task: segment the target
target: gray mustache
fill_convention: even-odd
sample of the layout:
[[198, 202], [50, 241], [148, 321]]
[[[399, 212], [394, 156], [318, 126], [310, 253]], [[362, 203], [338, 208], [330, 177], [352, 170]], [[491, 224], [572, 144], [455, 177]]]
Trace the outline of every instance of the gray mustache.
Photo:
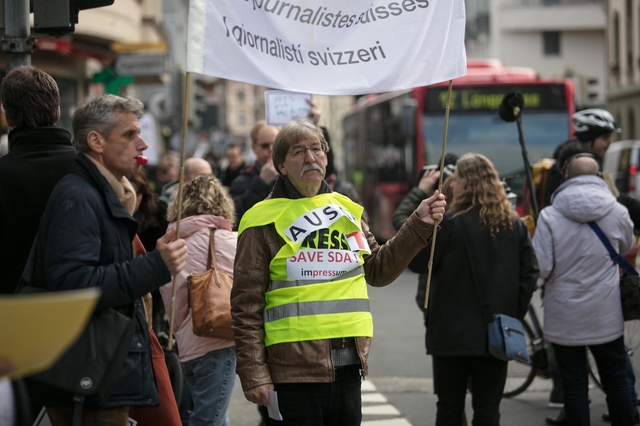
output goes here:
[[319, 165], [315, 164], [310, 164], [304, 166], [301, 171], [301, 175], [302, 175], [308, 171], [315, 170], [321, 173], [324, 173], [324, 171]]

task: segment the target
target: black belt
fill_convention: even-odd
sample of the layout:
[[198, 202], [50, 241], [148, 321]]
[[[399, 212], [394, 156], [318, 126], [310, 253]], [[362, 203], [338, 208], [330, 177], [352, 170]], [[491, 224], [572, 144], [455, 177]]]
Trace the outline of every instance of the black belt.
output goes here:
[[340, 338], [330, 339], [331, 349], [341, 349], [346, 348], [355, 347], [355, 338], [353, 337], [348, 337], [346, 338]]

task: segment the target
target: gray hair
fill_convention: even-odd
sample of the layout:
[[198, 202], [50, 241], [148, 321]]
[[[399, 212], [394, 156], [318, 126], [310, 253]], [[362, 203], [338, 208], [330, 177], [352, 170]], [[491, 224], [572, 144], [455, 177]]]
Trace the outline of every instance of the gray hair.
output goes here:
[[283, 164], [286, 156], [291, 146], [303, 139], [316, 139], [320, 144], [324, 153], [328, 153], [330, 149], [321, 129], [317, 127], [306, 119], [299, 119], [289, 123], [278, 132], [274, 145], [272, 153], [273, 163], [280, 175], [281, 173], [279, 167]]
[[144, 114], [144, 106], [142, 102], [137, 99], [129, 97], [123, 97], [107, 94], [92, 99], [76, 110], [73, 115], [72, 124], [74, 136], [74, 144], [79, 151], [87, 153], [91, 151], [87, 141], [88, 134], [93, 130], [106, 137], [113, 129], [117, 124], [118, 117], [116, 116], [115, 112], [128, 113], [134, 113], [138, 119]]

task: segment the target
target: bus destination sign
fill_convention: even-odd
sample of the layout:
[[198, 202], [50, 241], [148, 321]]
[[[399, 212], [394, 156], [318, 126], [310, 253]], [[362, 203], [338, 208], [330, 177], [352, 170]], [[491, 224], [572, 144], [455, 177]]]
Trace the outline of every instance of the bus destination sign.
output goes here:
[[[450, 110], [464, 112], [497, 110], [505, 95], [510, 92], [519, 92], [523, 97], [525, 110], [560, 110], [568, 108], [565, 101], [563, 84], [547, 84], [516, 85], [510, 84], [502, 85], [458, 87], [453, 86], [451, 95]], [[426, 89], [425, 112], [445, 112], [448, 93], [448, 87], [429, 87]]]

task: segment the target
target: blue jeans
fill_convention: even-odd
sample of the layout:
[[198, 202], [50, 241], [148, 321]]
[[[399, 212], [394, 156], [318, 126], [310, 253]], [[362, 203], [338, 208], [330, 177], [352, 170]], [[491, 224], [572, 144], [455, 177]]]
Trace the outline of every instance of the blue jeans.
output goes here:
[[436, 426], [462, 425], [466, 395], [469, 383], [471, 383], [471, 391], [473, 414], [472, 425], [477, 426], [498, 426], [500, 422], [500, 415], [499, 408], [507, 376], [507, 362], [491, 356], [440, 356], [432, 355], [434, 387], [437, 396]]
[[236, 357], [235, 346], [210, 352], [202, 356], [189, 361], [183, 362], [185, 380], [193, 398], [193, 410], [189, 418], [189, 426], [207, 425], [212, 426], [229, 426], [227, 411], [231, 398], [235, 380]]
[[[632, 405], [626, 368], [626, 351], [622, 337], [610, 342], [598, 345], [590, 345], [589, 347], [597, 365], [598, 371], [606, 396], [606, 400], [612, 424], [622, 426], [633, 425], [633, 417], [634, 409]], [[564, 405], [569, 425], [590, 425], [586, 346], [566, 346], [553, 344], [556, 357], [562, 378], [564, 390]]]
[[278, 403], [283, 420], [279, 421], [269, 418], [267, 420], [267, 425], [272, 426], [359, 426], [362, 422], [361, 399], [361, 385], [360, 366], [353, 365], [337, 369], [335, 381], [331, 383], [299, 383], [273, 384], [277, 393]]

